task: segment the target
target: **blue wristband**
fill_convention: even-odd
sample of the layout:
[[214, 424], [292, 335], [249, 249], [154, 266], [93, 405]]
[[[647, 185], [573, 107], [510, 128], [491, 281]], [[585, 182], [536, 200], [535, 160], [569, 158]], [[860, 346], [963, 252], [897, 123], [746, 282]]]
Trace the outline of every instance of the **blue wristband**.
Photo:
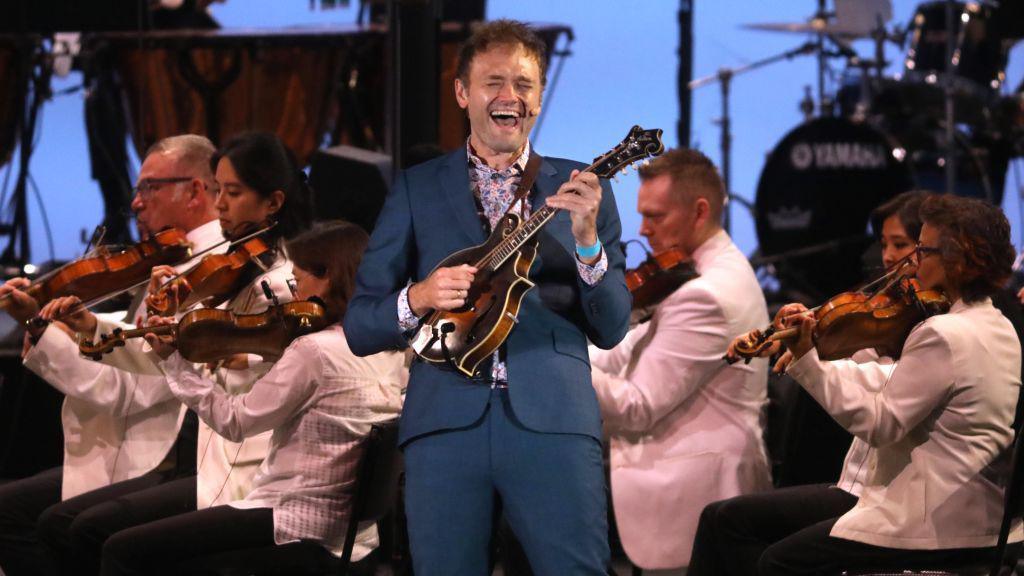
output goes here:
[[599, 238], [592, 246], [583, 247], [578, 244], [576, 246], [576, 252], [579, 257], [583, 259], [589, 259], [598, 256], [601, 252], [602, 245]]

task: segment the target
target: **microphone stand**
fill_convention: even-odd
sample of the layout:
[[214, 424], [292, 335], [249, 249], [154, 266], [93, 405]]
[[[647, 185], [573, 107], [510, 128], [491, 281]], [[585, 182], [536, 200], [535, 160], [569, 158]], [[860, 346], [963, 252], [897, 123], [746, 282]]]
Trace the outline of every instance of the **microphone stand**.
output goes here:
[[[741, 66], [730, 68], [721, 68], [714, 74], [696, 79], [688, 83], [688, 88], [692, 91], [703, 86], [715, 83], [719, 84], [721, 93], [722, 115], [718, 121], [721, 131], [720, 143], [721, 157], [721, 172], [727, 199], [732, 196], [731, 185], [731, 157], [732, 139], [730, 109], [729, 104], [731, 82], [734, 77], [783, 60], [788, 60], [800, 55], [811, 53], [819, 49], [816, 42], [808, 42], [800, 46], [782, 53], [761, 59]], [[727, 206], [723, 213], [723, 228], [729, 233], [731, 224], [730, 211]]]

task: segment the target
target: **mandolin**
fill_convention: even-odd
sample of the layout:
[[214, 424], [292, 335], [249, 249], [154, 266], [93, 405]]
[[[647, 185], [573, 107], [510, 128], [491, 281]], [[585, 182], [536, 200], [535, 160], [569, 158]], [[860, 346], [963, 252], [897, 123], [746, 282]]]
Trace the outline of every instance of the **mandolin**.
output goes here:
[[[441, 261], [434, 269], [468, 264], [478, 269], [468, 293], [465, 306], [449, 311], [432, 311], [426, 315], [411, 343], [411, 347], [420, 358], [432, 363], [447, 363], [468, 376], [473, 376], [481, 362], [492, 355], [506, 339], [516, 323], [522, 299], [534, 284], [529, 278], [529, 270], [536, 255], [536, 234], [559, 210], [545, 204], [524, 221], [514, 212], [506, 213], [483, 244], [458, 251]], [[583, 172], [591, 172], [602, 178], [609, 178], [635, 162], [656, 156], [664, 150], [660, 129], [645, 130], [635, 125], [624, 140], [611, 150], [595, 159]]]

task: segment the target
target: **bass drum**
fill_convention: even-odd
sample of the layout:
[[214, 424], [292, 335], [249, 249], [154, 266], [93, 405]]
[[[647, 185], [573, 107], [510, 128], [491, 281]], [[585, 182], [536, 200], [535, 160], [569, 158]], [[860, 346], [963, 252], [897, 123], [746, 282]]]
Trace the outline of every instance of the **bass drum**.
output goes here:
[[770, 154], [759, 180], [755, 203], [755, 221], [762, 259], [775, 262], [777, 278], [783, 287], [799, 291], [812, 298], [821, 299], [849, 289], [863, 280], [861, 256], [870, 240], [867, 235], [869, 216], [874, 208], [899, 193], [912, 188], [913, 180], [901, 150], [887, 137], [869, 126], [835, 118], [818, 118], [803, 124], [786, 135]]

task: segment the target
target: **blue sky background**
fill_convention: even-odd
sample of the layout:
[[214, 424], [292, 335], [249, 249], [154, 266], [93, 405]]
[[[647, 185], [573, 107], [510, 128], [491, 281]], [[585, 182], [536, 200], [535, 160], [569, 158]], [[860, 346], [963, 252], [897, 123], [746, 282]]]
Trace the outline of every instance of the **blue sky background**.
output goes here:
[[[546, 119], [534, 142], [544, 154], [588, 160], [617, 143], [633, 124], [664, 128], [666, 145], [678, 146], [676, 127], [678, 108], [676, 85], [678, 36], [676, 0], [613, 1], [609, 0], [488, 0], [488, 18], [507, 17], [536, 22], [564, 23], [573, 26], [576, 38], [558, 84], [546, 95]], [[54, 253], [59, 258], [71, 258], [82, 252], [81, 230], [91, 230], [101, 220], [102, 204], [97, 185], [90, 178], [81, 97], [79, 92], [58, 96], [46, 104], [32, 170], [53, 229]], [[734, 79], [731, 104], [733, 115], [733, 193], [752, 200], [766, 155], [785, 134], [803, 120], [797, 106], [806, 85], [815, 86], [815, 59], [803, 56]], [[801, 45], [806, 37], [744, 30], [741, 23], [804, 20], [816, 8], [816, 0], [696, 0], [694, 73], [697, 78], [727, 66], [737, 66]], [[226, 27], [279, 27], [353, 22], [357, 5], [328, 11], [310, 10], [307, 0], [230, 0], [212, 7], [212, 13]], [[696, 90], [693, 101], [692, 142], [718, 163], [720, 98], [716, 85]], [[626, 238], [635, 238], [639, 223], [635, 209], [637, 182], [632, 173], [614, 184]], [[750, 254], [757, 246], [752, 220], [743, 208], [733, 204], [733, 235], [740, 247]], [[1019, 193], [1022, 183], [1010, 173], [1004, 206], [1013, 226], [1015, 244], [1022, 245]], [[30, 209], [33, 261], [47, 260], [49, 249], [35, 198]], [[1024, 75], [1024, 50], [1019, 45], [1011, 54], [1007, 83], [1015, 87]], [[907, 23], [918, 2], [893, 0], [894, 22]], [[54, 80], [56, 90], [80, 84], [80, 75]], [[900, 63], [902, 52], [891, 46], [886, 55]], [[857, 45], [864, 55], [870, 55], [871, 45]], [[631, 253], [631, 264], [639, 257]]]

